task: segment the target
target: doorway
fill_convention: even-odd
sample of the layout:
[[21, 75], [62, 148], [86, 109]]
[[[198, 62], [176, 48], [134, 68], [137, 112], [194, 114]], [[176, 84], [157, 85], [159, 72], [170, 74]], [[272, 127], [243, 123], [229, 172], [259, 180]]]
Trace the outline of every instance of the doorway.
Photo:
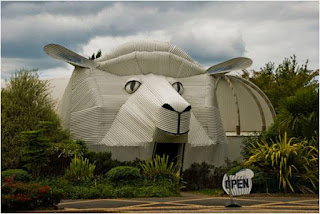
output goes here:
[[174, 162], [175, 164], [178, 162], [180, 163], [180, 167], [181, 167], [183, 162], [184, 148], [184, 144], [182, 143], [155, 143], [153, 157], [155, 157], [155, 155], [159, 155], [161, 158], [163, 155], [167, 155], [170, 157], [168, 158], [170, 162]]

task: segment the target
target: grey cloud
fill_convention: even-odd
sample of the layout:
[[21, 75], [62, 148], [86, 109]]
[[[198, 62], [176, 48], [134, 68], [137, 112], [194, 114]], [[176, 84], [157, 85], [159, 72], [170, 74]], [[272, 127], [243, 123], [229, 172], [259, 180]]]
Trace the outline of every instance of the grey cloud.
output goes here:
[[[271, 51], [276, 51], [276, 44], [294, 41], [296, 48], [293, 50], [302, 50], [308, 52], [304, 44], [310, 46], [309, 41], [316, 43], [313, 47], [318, 47], [318, 42], [314, 42], [313, 34], [318, 38], [319, 20], [318, 2], [75, 2], [2, 2], [2, 40], [1, 57], [12, 58], [21, 58], [33, 60], [48, 59], [42, 50], [44, 45], [51, 43], [58, 43], [77, 52], [94, 37], [101, 36], [110, 36], [114, 37], [135, 35], [139, 33], [159, 30], [167, 32], [172, 36], [172, 43], [184, 49], [190, 55], [200, 63], [208, 65], [246, 54], [248, 44], [252, 50], [256, 46], [264, 46], [257, 50], [262, 50], [268, 55], [277, 55]], [[206, 29], [215, 29], [207, 32], [201, 28], [197, 29], [188, 23], [192, 20], [206, 20], [209, 24]], [[300, 42], [296, 39], [284, 38], [285, 35], [298, 37], [302, 31], [310, 32], [304, 39], [309, 42]], [[56, 66], [45, 60], [41, 66], [49, 68]], [[216, 23], [220, 23], [219, 28], [215, 27]], [[202, 22], [197, 22], [198, 25], [202, 26]], [[262, 28], [268, 28], [267, 32]]]
[[2, 17], [8, 18], [17, 17], [21, 17], [25, 16], [38, 14], [43, 13], [58, 15], [65, 15], [67, 14], [71, 16], [83, 16], [97, 13], [103, 8], [107, 7], [111, 7], [115, 2], [74, 2], [70, 1], [64, 2], [43, 2], [3, 2], [1, 7], [2, 11]]
[[13, 74], [21, 69], [35, 69], [44, 70], [49, 68], [62, 67], [67, 67], [66, 63], [60, 61], [54, 60], [48, 57], [44, 57], [44, 58], [33, 59], [21, 58], [2, 58], [1, 60], [2, 68], [1, 75], [1, 79], [5, 79], [10, 77]]

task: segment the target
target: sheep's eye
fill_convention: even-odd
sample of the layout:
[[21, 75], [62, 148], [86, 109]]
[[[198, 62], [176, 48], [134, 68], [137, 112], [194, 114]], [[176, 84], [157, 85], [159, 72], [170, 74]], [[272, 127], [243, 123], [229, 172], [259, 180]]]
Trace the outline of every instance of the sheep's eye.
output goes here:
[[176, 82], [172, 84], [173, 88], [181, 95], [183, 92], [184, 91], [182, 83], [178, 82]]
[[132, 81], [128, 81], [125, 86], [125, 90], [130, 94], [134, 93], [139, 87], [141, 84], [140, 82], [135, 80], [130, 80]]

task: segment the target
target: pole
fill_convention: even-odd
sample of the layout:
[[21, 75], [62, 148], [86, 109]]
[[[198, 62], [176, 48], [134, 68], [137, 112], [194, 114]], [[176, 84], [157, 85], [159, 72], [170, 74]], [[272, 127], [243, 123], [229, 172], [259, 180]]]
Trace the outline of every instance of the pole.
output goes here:
[[229, 191], [230, 201], [228, 201], [225, 203], [225, 207], [241, 207], [241, 205], [237, 202], [233, 200], [232, 190], [231, 186], [231, 182], [230, 175], [228, 175], [228, 179], [229, 187], [228, 186]]

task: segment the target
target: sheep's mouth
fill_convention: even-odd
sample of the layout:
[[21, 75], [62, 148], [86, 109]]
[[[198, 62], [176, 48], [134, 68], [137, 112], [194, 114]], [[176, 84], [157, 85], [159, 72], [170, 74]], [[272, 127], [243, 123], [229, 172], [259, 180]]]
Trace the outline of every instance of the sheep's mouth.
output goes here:
[[162, 108], [159, 112], [159, 115], [157, 123], [157, 128], [167, 133], [175, 135], [181, 135], [185, 134], [189, 132], [190, 120], [190, 116], [191, 112], [190, 111], [186, 111], [179, 113], [180, 112], [170, 111]]

